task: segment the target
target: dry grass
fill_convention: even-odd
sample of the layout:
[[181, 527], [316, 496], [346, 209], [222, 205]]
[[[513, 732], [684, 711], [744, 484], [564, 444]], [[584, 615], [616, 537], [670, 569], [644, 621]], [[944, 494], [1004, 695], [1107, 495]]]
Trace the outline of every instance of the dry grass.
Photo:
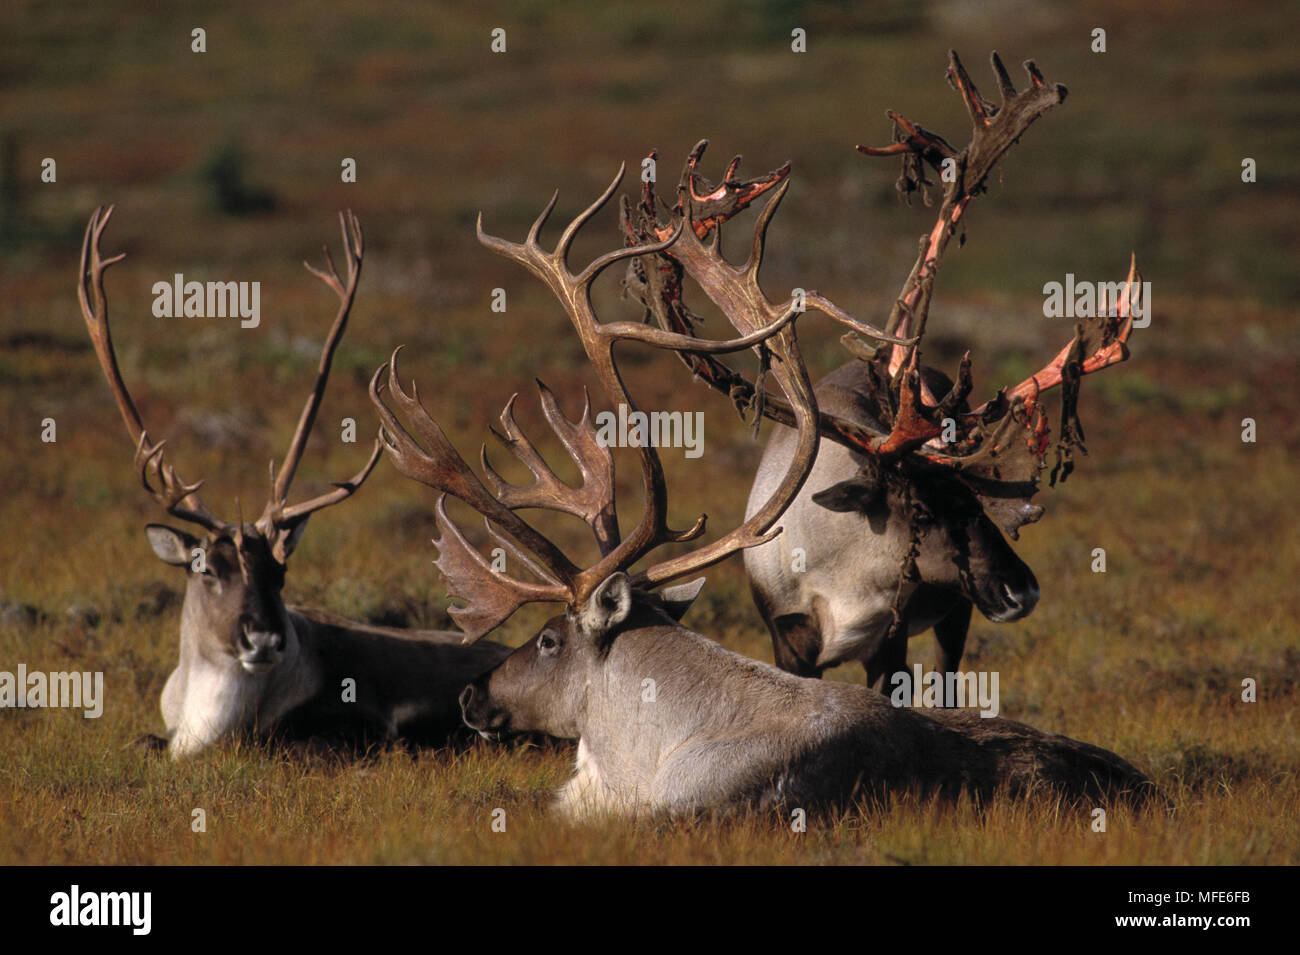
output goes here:
[[[496, 62], [485, 52], [488, 23], [420, 4], [370, 5], [326, 23], [296, 3], [213, 15], [206, 59], [183, 52], [189, 19], [110, 25], [106, 8], [7, 7], [0, 23], [17, 56], [4, 73], [4, 127], [15, 135], [21, 202], [6, 207], [0, 415], [6, 430], [0, 482], [0, 600], [36, 607], [38, 623], [0, 626], [0, 669], [103, 670], [109, 701], [99, 721], [60, 711], [0, 711], [0, 862], [115, 863], [906, 863], [1229, 864], [1300, 863], [1300, 729], [1297, 725], [1300, 545], [1294, 530], [1300, 342], [1295, 308], [1296, 130], [1284, 122], [1300, 97], [1286, 25], [1260, 16], [1111, 9], [1021, 17], [1013, 28], [961, 22], [951, 7], [867, 17], [833, 5], [737, 18], [731, 5], [700, 6], [687, 28], [666, 17], [580, 17], [562, 2], [511, 23], [511, 54]], [[666, 171], [703, 134], [723, 156], [742, 148], [756, 169], [795, 159], [795, 185], [772, 235], [771, 287], [814, 286], [867, 318], [883, 314], [930, 213], [892, 205], [893, 166], [869, 166], [850, 145], [888, 135], [880, 111], [894, 106], [956, 139], [960, 109], [940, 77], [945, 47], [958, 44], [973, 69], [995, 45], [1013, 61], [1032, 53], [1073, 95], [1014, 152], [1001, 184], [971, 212], [967, 247], [950, 255], [935, 302], [935, 359], [947, 364], [976, 338], [976, 390], [1042, 361], [1065, 339], [1060, 325], [1037, 319], [1041, 284], [1065, 274], [1114, 279], [1134, 246], [1155, 288], [1156, 320], [1136, 338], [1133, 361], [1084, 387], [1090, 453], [1066, 487], [1041, 494], [1050, 513], [1017, 546], [1045, 587], [1040, 608], [1018, 625], [973, 624], [968, 666], [999, 671], [1004, 715], [1112, 748], [1152, 774], [1176, 802], [1172, 815], [1111, 813], [1106, 834], [1092, 833], [1086, 815], [1026, 804], [940, 806], [902, 797], [889, 806], [811, 819], [804, 835], [771, 817], [567, 828], [546, 813], [547, 794], [567, 776], [568, 747], [495, 747], [340, 759], [306, 749], [236, 743], [182, 765], [147, 757], [128, 743], [161, 725], [156, 701], [175, 657], [180, 577], [150, 557], [140, 526], [158, 518], [129, 471], [130, 454], [76, 314], [73, 279], [79, 226], [99, 201], [121, 204], [104, 249], [131, 253], [109, 279], [119, 354], [144, 414], [187, 476], [206, 476], [213, 505], [260, 499], [266, 463], [290, 434], [331, 301], [295, 263], [334, 238], [332, 210], [347, 203], [361, 214], [371, 244], [355, 317], [299, 481], [304, 495], [353, 470], [364, 451], [335, 440], [342, 416], [372, 427], [363, 381], [394, 343], [460, 447], [471, 450], [509, 393], [540, 375], [570, 404], [587, 377], [563, 318], [534, 281], [472, 242], [472, 213], [483, 207], [492, 231], [516, 239], [556, 185], [564, 187], [556, 221], [596, 194], [616, 165], [658, 145]], [[446, 600], [429, 564], [430, 496], [383, 464], [353, 502], [315, 518], [290, 572], [289, 598], [357, 616], [439, 626]], [[697, 462], [666, 454], [677, 525], [704, 508], [718, 528], [738, 518], [759, 450], [725, 407], [669, 363], [628, 353], [633, 391], [649, 405], [706, 411], [706, 454]], [[164, 329], [149, 315], [150, 283], [174, 273], [263, 281], [263, 327], [251, 332], [216, 323]], [[747, 655], [772, 658], [737, 561], [717, 568], [687, 623]], [[195, 170], [226, 139], [250, 152], [250, 179], [277, 194], [275, 215], [238, 221], [211, 211]], [[842, 360], [831, 331], [807, 325], [807, 352], [820, 373]], [[815, 45], [802, 61], [782, 52], [786, 16], [809, 25]], [[1109, 60], [1085, 52], [1095, 18], [1112, 22]], [[574, 261], [600, 250], [614, 232], [608, 215], [579, 244]], [[46, 154], [59, 157], [59, 186], [33, 185], [29, 173]], [[357, 154], [362, 175], [356, 187], [337, 183], [338, 157]], [[1261, 183], [1239, 184], [1240, 155], [1259, 159]], [[624, 314], [612, 279], [597, 297], [606, 314]], [[725, 22], [732, 31], [706, 52], [690, 45]], [[518, 643], [537, 616], [522, 614], [502, 638]], [[507, 288], [509, 312], [488, 312], [489, 291]], [[707, 61], [708, 82], [668, 84]], [[1241, 443], [1240, 420], [1257, 419], [1259, 443]], [[57, 444], [38, 440], [43, 417], [58, 421]], [[1239, 701], [1244, 677], [1258, 681], [1259, 703]], [[1107, 548], [1107, 574], [1088, 569], [1097, 546]], [[67, 616], [70, 607], [93, 607], [97, 625]], [[507, 832], [490, 831], [494, 808], [506, 809]], [[206, 810], [207, 832], [191, 832], [193, 809]], [[911, 652], [928, 662], [928, 637]]]

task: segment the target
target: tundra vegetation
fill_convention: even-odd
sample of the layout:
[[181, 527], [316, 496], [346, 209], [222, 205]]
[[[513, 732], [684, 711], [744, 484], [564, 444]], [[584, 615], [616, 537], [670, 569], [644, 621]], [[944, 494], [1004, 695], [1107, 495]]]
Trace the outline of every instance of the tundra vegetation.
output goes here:
[[[105, 672], [105, 714], [96, 721], [65, 710], [0, 711], [0, 859], [6, 862], [1300, 863], [1300, 736], [1296, 724], [1300, 541], [1279, 531], [1294, 508], [1294, 463], [1300, 450], [1296, 239], [1300, 96], [1289, 39], [1300, 27], [1293, 10], [1253, 18], [1217, 8], [1124, 10], [1105, 55], [1089, 52], [1090, 14], [1040, 9], [1010, 25], [955, 19], [956, 6], [882, 15], [832, 8], [808, 13], [809, 53], [790, 54], [787, 30], [764, 15], [704, 3], [689, 24], [559, 2], [510, 32], [510, 52], [490, 61], [488, 18], [372, 3], [324, 31], [305, 4], [213, 13], [208, 31], [241, 39], [197, 58], [175, 40], [194, 26], [181, 12], [120, 24], [107, 7], [52, 22], [37, 5], [9, 4], [0, 17], [15, 59], [2, 79], [12, 166], [5, 169], [0, 405], [7, 449], [0, 461], [0, 669]], [[652, 146], [677, 156], [703, 134], [770, 165], [790, 157], [798, 172], [767, 265], [771, 291], [793, 288], [818, 262], [818, 290], [868, 319], [885, 317], [934, 210], [898, 208], [892, 171], [853, 154], [890, 105], [951, 129], [962, 113], [939, 79], [950, 34], [965, 48], [1035, 56], [1075, 88], [1049, 135], [1027, 135], [971, 225], [973, 242], [946, 255], [926, 360], [951, 369], [978, 333], [991, 381], [1019, 381], [1060, 344], [1061, 323], [1041, 316], [1045, 281], [1114, 281], [1115, 253], [1137, 248], [1160, 305], [1127, 367], [1087, 382], [1089, 452], [1068, 484], [1038, 498], [1049, 511], [1015, 546], [1045, 586], [1034, 614], [1011, 625], [973, 619], [962, 668], [1000, 670], [1003, 714], [1114, 749], [1150, 774], [1175, 803], [1170, 817], [1111, 811], [1104, 835], [1050, 804], [942, 805], [899, 795], [882, 812], [813, 814], [802, 835], [757, 813], [723, 821], [565, 827], [547, 811], [574, 758], [565, 743], [337, 758], [328, 751], [239, 742], [178, 765], [124, 747], [157, 719], [157, 701], [175, 661], [179, 592], [139, 535], [157, 507], [121, 474], [130, 455], [68, 286], [88, 208], [117, 201], [114, 308], [122, 367], [147, 420], [173, 422], [164, 434], [222, 508], [265, 496], [265, 461], [288, 440], [321, 339], [320, 294], [296, 263], [319, 253], [320, 213], [349, 206], [364, 215], [372, 243], [367, 282], [297, 483], [304, 495], [329, 491], [323, 477], [353, 473], [365, 446], [337, 441], [340, 419], [370, 420], [364, 383], [396, 341], [406, 341], [457, 445], [472, 448], [501, 408], [502, 385], [542, 377], [571, 409], [589, 379], [577, 341], [557, 330], [543, 348], [518, 346], [555, 317], [553, 299], [536, 283], [473, 242], [473, 213], [482, 208], [498, 234], [521, 236], [535, 213], [538, 182], [566, 186], [556, 218], [567, 221], [617, 166]], [[316, 522], [296, 552], [288, 598], [361, 619], [445, 629], [445, 594], [431, 567], [429, 494], [381, 462], [357, 500]], [[704, 455], [662, 454], [669, 485], [702, 486], [715, 525], [737, 525], [762, 446], [718, 412], [718, 397], [631, 355], [623, 371], [645, 407], [706, 412]], [[716, 567], [686, 622], [740, 654], [771, 661], [771, 642], [735, 559]], [[262, 324], [152, 317], [151, 285], [175, 275], [263, 282]], [[257, 183], [274, 187], [277, 212], [254, 219], [221, 217], [198, 191], [203, 158], [237, 129]], [[811, 369], [823, 374], [843, 361], [837, 332], [808, 323], [800, 337]], [[499, 636], [514, 645], [535, 632], [547, 611], [524, 608]], [[617, 226], [612, 215], [592, 222], [585, 252], [606, 247]], [[661, 81], [715, 63], [709, 86]], [[44, 156], [58, 159], [58, 185], [31, 181]], [[612, 277], [594, 294], [613, 315], [620, 293]], [[358, 182], [339, 183], [338, 158], [356, 155]], [[911, 659], [934, 666], [932, 642], [914, 642]], [[110, 29], [123, 39], [111, 61], [97, 41]], [[861, 668], [842, 667], [824, 678], [861, 683]], [[487, 307], [495, 287], [509, 292], [505, 314]], [[1259, 181], [1241, 182], [1242, 158], [1257, 160]], [[1258, 683], [1258, 703], [1241, 702], [1244, 678]], [[202, 807], [208, 831], [191, 832], [191, 810]], [[521, 424], [540, 435], [545, 425], [521, 407]], [[41, 441], [42, 419], [57, 422], [57, 442]], [[505, 809], [506, 832], [491, 831], [492, 809]], [[1256, 443], [1241, 441], [1246, 417], [1257, 422]], [[1105, 548], [1106, 573], [1091, 571], [1096, 547]], [[726, 325], [706, 311], [710, 337]]]

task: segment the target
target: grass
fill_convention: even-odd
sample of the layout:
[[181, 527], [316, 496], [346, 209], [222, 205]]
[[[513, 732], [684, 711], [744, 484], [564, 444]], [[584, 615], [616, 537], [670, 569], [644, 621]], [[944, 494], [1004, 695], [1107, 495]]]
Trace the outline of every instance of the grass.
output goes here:
[[[0, 669], [103, 670], [108, 704], [99, 721], [62, 711], [0, 710], [0, 863], [834, 863], [1295, 864], [1300, 858], [1300, 728], [1296, 723], [1300, 552], [1293, 526], [1300, 341], [1295, 303], [1296, 171], [1294, 9], [1250, 17], [1207, 2], [1179, 8], [1033, 6], [1036, 15], [968, 22], [950, 5], [698, 5], [683, 19], [657, 12], [581, 14], [576, 2], [488, 12], [391, 1], [323, 17], [302, 3], [203, 11], [210, 52], [188, 52], [196, 15], [179, 8], [132, 19], [101, 5], [8, 4], [0, 18], [12, 54], [0, 70], [0, 126], [15, 146], [2, 186], [0, 370], [0, 603], [34, 608], [0, 617]], [[1067, 485], [1038, 496], [1049, 512], [1016, 546], [1045, 589], [1038, 610], [1017, 625], [973, 624], [966, 665], [999, 672], [1003, 715], [1109, 747], [1152, 774], [1176, 804], [1171, 815], [1112, 813], [1103, 834], [1082, 814], [1022, 803], [936, 805], [913, 798], [810, 819], [806, 834], [770, 817], [565, 827], [545, 810], [573, 759], [569, 746], [490, 746], [342, 759], [310, 748], [234, 743], [181, 765], [148, 757], [129, 742], [161, 727], [157, 698], [175, 658], [181, 576], [150, 556], [141, 526], [160, 517], [129, 471], [130, 451], [77, 314], [73, 281], [80, 228], [96, 203], [119, 202], [104, 250], [130, 253], [108, 278], [118, 356], [146, 421], [218, 511], [263, 498], [266, 460], [283, 453], [334, 301], [297, 263], [338, 242], [333, 210], [350, 205], [366, 225], [367, 255], [360, 295], [295, 492], [305, 498], [359, 466], [374, 426], [364, 381], [394, 345], [459, 448], [471, 452], [512, 390], [521, 390], [520, 421], [540, 432], [528, 378], [543, 377], [571, 409], [590, 377], [559, 309], [535, 280], [473, 242], [477, 211], [493, 233], [517, 240], [557, 185], [561, 223], [597, 194], [617, 166], [658, 146], [664, 183], [697, 138], [710, 136], [709, 173], [740, 150], [754, 172], [794, 159], [794, 185], [771, 233], [768, 287], [812, 286], [868, 320], [883, 316], [933, 212], [893, 202], [894, 165], [856, 156], [853, 143], [885, 141], [890, 106], [957, 140], [965, 122], [941, 72], [954, 44], [979, 82], [987, 49], [1037, 61], [1072, 96], [1028, 134], [969, 217], [967, 244], [950, 252], [932, 309], [933, 359], [948, 368], [970, 346], [980, 393], [1036, 367], [1064, 342], [1064, 325], [1040, 319], [1042, 284], [1065, 276], [1115, 280], [1135, 248], [1156, 302], [1152, 326], [1135, 335], [1132, 361], [1083, 385], [1089, 453]], [[431, 495], [383, 463], [353, 501], [316, 517], [290, 567], [288, 598], [368, 619], [444, 627], [446, 598], [431, 565]], [[672, 361], [626, 353], [630, 388], [646, 406], [705, 412], [705, 456], [665, 453], [675, 526], [706, 509], [718, 529], [738, 520], [760, 449], [721, 400], [687, 381]], [[152, 318], [150, 285], [178, 271], [192, 278], [262, 281], [261, 327]], [[741, 653], [772, 659], [738, 560], [717, 567], [687, 623]], [[226, 143], [243, 151], [248, 182], [276, 197], [274, 211], [237, 219], [215, 209], [202, 167]], [[843, 360], [831, 330], [806, 321], [800, 333], [819, 375]], [[607, 211], [577, 241], [575, 264], [610, 246], [615, 218]], [[602, 315], [633, 317], [611, 277], [596, 289]], [[529, 610], [500, 636], [517, 644], [547, 610]], [[1087, 52], [1093, 21], [1107, 23], [1110, 53]], [[809, 30], [809, 54], [788, 54], [789, 24]], [[46, 155], [58, 159], [58, 184], [41, 184], [32, 173]], [[510, 52], [493, 59], [487, 32], [506, 25]], [[619, 487], [630, 519], [637, 503], [630, 466]], [[338, 182], [341, 157], [358, 158], [359, 182]], [[1258, 159], [1260, 182], [1240, 183], [1240, 158]], [[337, 440], [343, 417], [359, 422], [358, 444]], [[932, 639], [913, 640], [912, 658], [930, 663]], [[508, 290], [504, 316], [488, 308], [495, 287]], [[1258, 442], [1240, 441], [1244, 417], [1256, 419]], [[1244, 678], [1257, 681], [1258, 703], [1240, 701]], [[1094, 547], [1107, 550], [1107, 573], [1091, 572]], [[39, 440], [44, 417], [56, 419], [57, 442]], [[561, 523], [555, 535], [576, 549], [581, 536]], [[844, 667], [829, 678], [861, 681], [861, 669]], [[206, 810], [206, 832], [190, 829], [195, 808]]]

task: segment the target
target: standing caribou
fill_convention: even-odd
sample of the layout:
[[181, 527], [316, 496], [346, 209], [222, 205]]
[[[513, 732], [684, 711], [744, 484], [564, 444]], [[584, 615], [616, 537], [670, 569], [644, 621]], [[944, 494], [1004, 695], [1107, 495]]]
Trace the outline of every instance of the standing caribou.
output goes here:
[[[1071, 451], [1084, 446], [1076, 412], [1079, 377], [1125, 359], [1139, 280], [1132, 265], [1113, 314], [1082, 320], [1072, 340], [1044, 370], [972, 410], [965, 401], [972, 386], [967, 353], [955, 384], [939, 371], [920, 365], [920, 345], [940, 259], [965, 210], [1001, 157], [1036, 119], [1065, 100], [1066, 87], [1047, 83], [1032, 61], [1025, 63], [1031, 86], [1017, 93], [997, 53], [991, 56], [1002, 99], [995, 105], [983, 99], [952, 50], [947, 75], [964, 100], [973, 122], [972, 140], [960, 153], [939, 137], [890, 110], [895, 143], [885, 148], [858, 147], [865, 155], [904, 157], [898, 188], [904, 198], [928, 185], [922, 163], [931, 164], [947, 184], [937, 222], [927, 237], [890, 315], [884, 347], [875, 348], [850, 334], [843, 340], [857, 358], [817, 384], [821, 449], [807, 481], [784, 516], [785, 534], [743, 553], [751, 589], [772, 636], [776, 663], [787, 671], [811, 677], [850, 659], [863, 662], [869, 686], [905, 670], [907, 637], [933, 627], [940, 646], [940, 670], [957, 671], [973, 606], [995, 623], [1029, 615], [1039, 599], [1038, 581], [1000, 534], [999, 525], [1015, 540], [1020, 526], [1040, 518], [1043, 509], [1031, 503], [1048, 446], [1048, 428], [1039, 401], [1042, 392], [1063, 385], [1062, 418], [1053, 483], [1071, 472]], [[669, 222], [660, 223], [652, 183], [635, 213], [624, 207], [628, 236], [645, 241], [663, 237], [688, 222], [687, 232], [717, 242], [721, 223], [778, 183], [782, 194], [789, 164], [755, 180], [736, 181], [737, 157], [716, 188], [695, 171], [707, 143], [701, 142], [688, 160]], [[749, 329], [752, 318], [744, 303], [717, 287], [714, 260], [681, 243], [629, 268], [628, 288], [660, 327], [689, 335], [696, 320], [682, 299], [682, 273], [692, 276], [737, 329]], [[749, 514], [762, 508], [806, 438], [795, 429], [790, 406], [709, 355], [685, 352], [682, 357], [700, 379], [780, 425], [771, 436], [750, 494]], [[806, 304], [841, 318], [839, 309], [810, 292]]]
[[[731, 652], [678, 622], [704, 581], [655, 589], [779, 535], [778, 520], [807, 478], [818, 450], [819, 410], [795, 336], [796, 302], [772, 303], [757, 281], [768, 225], [781, 193], [763, 210], [745, 266], [732, 266], [682, 218], [660, 239], [629, 242], [573, 274], [567, 261], [577, 231], [608, 202], [622, 178], [622, 169], [603, 195], [567, 227], [551, 253], [537, 239], [556, 201], [554, 197], [520, 245], [479, 232], [482, 244], [524, 266], [552, 290], [575, 328], [608, 403], [636, 408], [614, 361], [613, 346], [623, 340], [708, 356], [761, 345], [796, 429], [795, 452], [762, 503], [738, 526], [711, 543], [632, 572], [632, 567], [661, 545], [696, 541], [705, 531], [705, 517], [683, 531], [668, 526], [666, 480], [655, 448], [637, 446], [644, 496], [643, 514], [627, 537], [620, 532], [615, 500], [614, 461], [590, 422], [590, 400], [576, 423], [565, 416], [551, 392], [538, 383], [544, 416], [582, 474], [579, 488], [561, 482], [514, 421], [514, 397], [502, 412], [500, 441], [534, 474], [534, 483], [516, 486], [501, 479], [482, 451], [482, 479], [466, 463], [411, 389], [402, 389], [394, 356], [376, 371], [370, 386], [384, 449], [401, 473], [436, 489], [437, 564], [452, 595], [466, 602], [450, 611], [470, 642], [481, 638], [530, 601], [560, 603], [566, 608], [494, 670], [472, 683], [460, 698], [466, 722], [485, 736], [530, 730], [578, 740], [575, 774], [559, 795], [558, 809], [575, 816], [605, 813], [687, 813], [743, 806], [807, 806], [848, 801], [859, 793], [906, 788], [977, 794], [1049, 792], [1071, 799], [1143, 798], [1152, 787], [1143, 775], [1113, 753], [1000, 718], [982, 718], [973, 712], [900, 710], [867, 688], [800, 677]], [[741, 337], [712, 342], [645, 324], [598, 321], [590, 296], [591, 282], [615, 262], [667, 252], [701, 266], [697, 277], [715, 301], [727, 301]], [[518, 514], [531, 507], [580, 516], [592, 530], [600, 557], [583, 567]], [[445, 509], [448, 494], [482, 514], [491, 543], [507, 555], [507, 570], [496, 568], [466, 538]], [[818, 298], [818, 307], [866, 335], [891, 340]]]
[[179, 663], [164, 685], [161, 707], [169, 738], [147, 737], [177, 758], [193, 754], [235, 732], [286, 725], [301, 733], [342, 729], [379, 737], [436, 738], [459, 726], [457, 695], [466, 683], [502, 660], [511, 651], [493, 642], [465, 648], [455, 634], [367, 626], [317, 611], [287, 608], [282, 597], [287, 563], [312, 513], [348, 498], [370, 474], [380, 454], [378, 442], [363, 469], [328, 493], [296, 505], [287, 503], [289, 489], [324, 395], [333, 356], [346, 327], [361, 271], [364, 238], [356, 217], [340, 214], [347, 278], [341, 279], [326, 248], [326, 271], [306, 266], [337, 295], [340, 305], [321, 354], [317, 375], [278, 475], [272, 461], [270, 498], [256, 523], [228, 523], [218, 518], [197, 496], [202, 481], [187, 485], [164, 458], [164, 441], [153, 445], [119, 371], [111, 339], [102, 273], [125, 256], [101, 257], [100, 240], [114, 209], [94, 212], [83, 240], [78, 291], [81, 308], [102, 369], [135, 447], [135, 465], [143, 485], [170, 515], [203, 528], [203, 538], [160, 524], [149, 524], [145, 530], [154, 553], [166, 563], [186, 569], [188, 579], [182, 608]]

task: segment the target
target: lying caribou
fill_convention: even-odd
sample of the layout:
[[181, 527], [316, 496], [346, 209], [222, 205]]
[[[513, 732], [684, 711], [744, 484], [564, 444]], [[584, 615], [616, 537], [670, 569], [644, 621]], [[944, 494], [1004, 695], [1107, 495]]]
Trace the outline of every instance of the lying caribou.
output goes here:
[[80, 262], [79, 301], [98, 359], [136, 448], [135, 465], [144, 486], [170, 515], [205, 529], [202, 538], [162, 524], [149, 524], [145, 531], [155, 554], [166, 563], [186, 569], [187, 583], [182, 607], [179, 662], [165, 684], [160, 705], [169, 738], [144, 737], [176, 758], [192, 755], [223, 738], [243, 731], [291, 728], [295, 733], [338, 732], [361, 738], [437, 739], [460, 725], [457, 695], [468, 682], [500, 662], [511, 651], [495, 642], [463, 647], [456, 634], [369, 626], [308, 609], [286, 607], [282, 595], [288, 561], [312, 513], [349, 498], [372, 471], [380, 454], [378, 443], [360, 472], [317, 498], [290, 506], [286, 498], [326, 388], [332, 358], [346, 327], [361, 270], [364, 237], [354, 215], [340, 215], [347, 266], [346, 282], [339, 276], [327, 250], [325, 271], [307, 266], [341, 301], [322, 353], [317, 375], [278, 475], [272, 462], [270, 499], [256, 523], [221, 521], [197, 496], [201, 482], [186, 484], [164, 458], [164, 441], [153, 445], [120, 373], [111, 339], [102, 273], [125, 256], [102, 257], [98, 246], [114, 209], [96, 209], [86, 230]]
[[[614, 458], [591, 424], [589, 400], [577, 422], [565, 417], [552, 393], [539, 383], [542, 412], [582, 475], [579, 488], [561, 481], [516, 424], [513, 397], [501, 415], [502, 431], [493, 433], [536, 478], [526, 486], [505, 482], [482, 452], [482, 479], [459, 454], [412, 388], [401, 388], [394, 355], [373, 376], [369, 393], [381, 420], [380, 441], [398, 471], [441, 492], [435, 507], [437, 562], [451, 594], [466, 602], [450, 612], [471, 643], [496, 628], [527, 602], [555, 602], [567, 608], [495, 669], [471, 683], [460, 698], [466, 722], [485, 736], [534, 731], [578, 740], [576, 774], [559, 794], [558, 809], [573, 816], [606, 813], [686, 813], [746, 806], [801, 806], [848, 802], [860, 793], [919, 788], [948, 794], [1049, 793], [1073, 800], [1143, 799], [1151, 781], [1125, 761], [1104, 750], [1006, 720], [967, 712], [894, 709], [884, 696], [862, 687], [799, 677], [733, 653], [678, 622], [704, 582], [655, 589], [780, 534], [777, 522], [810, 473], [817, 452], [819, 411], [795, 335], [795, 303], [776, 305], [764, 296], [757, 282], [766, 229], [779, 195], [763, 211], [746, 266], [733, 267], [680, 222], [668, 237], [608, 252], [575, 275], [566, 262], [575, 233], [614, 195], [622, 170], [602, 196], [566, 228], [553, 253], [537, 242], [554, 198], [520, 245], [487, 235], [479, 222], [479, 241], [540, 277], [564, 306], [610, 403], [636, 410], [614, 360], [613, 345], [626, 340], [696, 354], [717, 354], [762, 345], [796, 426], [796, 450], [779, 482], [744, 522], [713, 542], [631, 573], [632, 566], [663, 544], [696, 541], [705, 531], [705, 517], [684, 531], [667, 525], [667, 485], [656, 449], [638, 446], [645, 505], [637, 527], [623, 537], [615, 507]], [[616, 261], [668, 251], [710, 261], [711, 292], [749, 310], [746, 331], [731, 341], [710, 341], [637, 323], [599, 322], [588, 292], [595, 277]], [[601, 557], [583, 568], [517, 512], [531, 507], [580, 516], [592, 531]], [[484, 516], [490, 544], [507, 555], [507, 569], [494, 566], [470, 543], [445, 509], [448, 494]], [[890, 337], [841, 313], [838, 319], [884, 341]]]
[[[1044, 370], [972, 411], [965, 399], [971, 388], [968, 354], [955, 384], [941, 372], [920, 364], [920, 347], [934, 282], [946, 245], [999, 160], [1036, 119], [1065, 100], [1066, 88], [1046, 82], [1032, 61], [1025, 63], [1031, 86], [1017, 93], [997, 53], [991, 56], [1002, 99], [997, 106], [982, 99], [955, 52], [951, 52], [947, 78], [963, 97], [973, 123], [972, 141], [960, 153], [939, 137], [891, 111], [896, 142], [885, 148], [858, 147], [865, 155], [904, 157], [898, 188], [905, 198], [927, 186], [922, 163], [930, 163], [946, 183], [939, 219], [926, 237], [885, 328], [893, 337], [877, 349], [849, 334], [844, 342], [857, 357], [817, 384], [821, 448], [809, 478], [782, 519], [786, 533], [743, 554], [755, 601], [770, 630], [778, 667], [809, 677], [848, 660], [863, 662], [869, 686], [906, 669], [907, 638], [933, 627], [939, 643], [941, 671], [958, 670], [973, 606], [992, 622], [1014, 621], [1031, 613], [1041, 595], [1036, 578], [1003, 537], [999, 527], [1017, 540], [1019, 527], [1040, 518], [1044, 509], [1031, 503], [1049, 441], [1039, 396], [1058, 383], [1064, 386], [1058, 474], [1068, 476], [1072, 449], [1083, 445], [1076, 414], [1079, 377], [1125, 359], [1139, 280], [1133, 267], [1111, 314], [1082, 321], [1071, 341]], [[631, 233], [645, 240], [665, 238], [684, 221], [699, 238], [715, 234], [725, 220], [786, 179], [790, 165], [748, 182], [735, 179], [736, 159], [716, 188], [696, 171], [706, 143], [700, 143], [690, 155], [668, 223], [659, 222], [653, 184], [647, 184], [637, 216], [625, 215]], [[660, 327], [689, 335], [695, 320], [680, 294], [682, 273], [692, 276], [738, 330], [752, 327], [751, 313], [717, 287], [713, 259], [681, 244], [631, 268], [627, 285]], [[686, 362], [701, 380], [777, 422], [751, 489], [749, 514], [761, 508], [799, 450], [789, 406], [709, 355], [685, 354]], [[810, 292], [806, 305], [836, 314], [836, 308]]]

